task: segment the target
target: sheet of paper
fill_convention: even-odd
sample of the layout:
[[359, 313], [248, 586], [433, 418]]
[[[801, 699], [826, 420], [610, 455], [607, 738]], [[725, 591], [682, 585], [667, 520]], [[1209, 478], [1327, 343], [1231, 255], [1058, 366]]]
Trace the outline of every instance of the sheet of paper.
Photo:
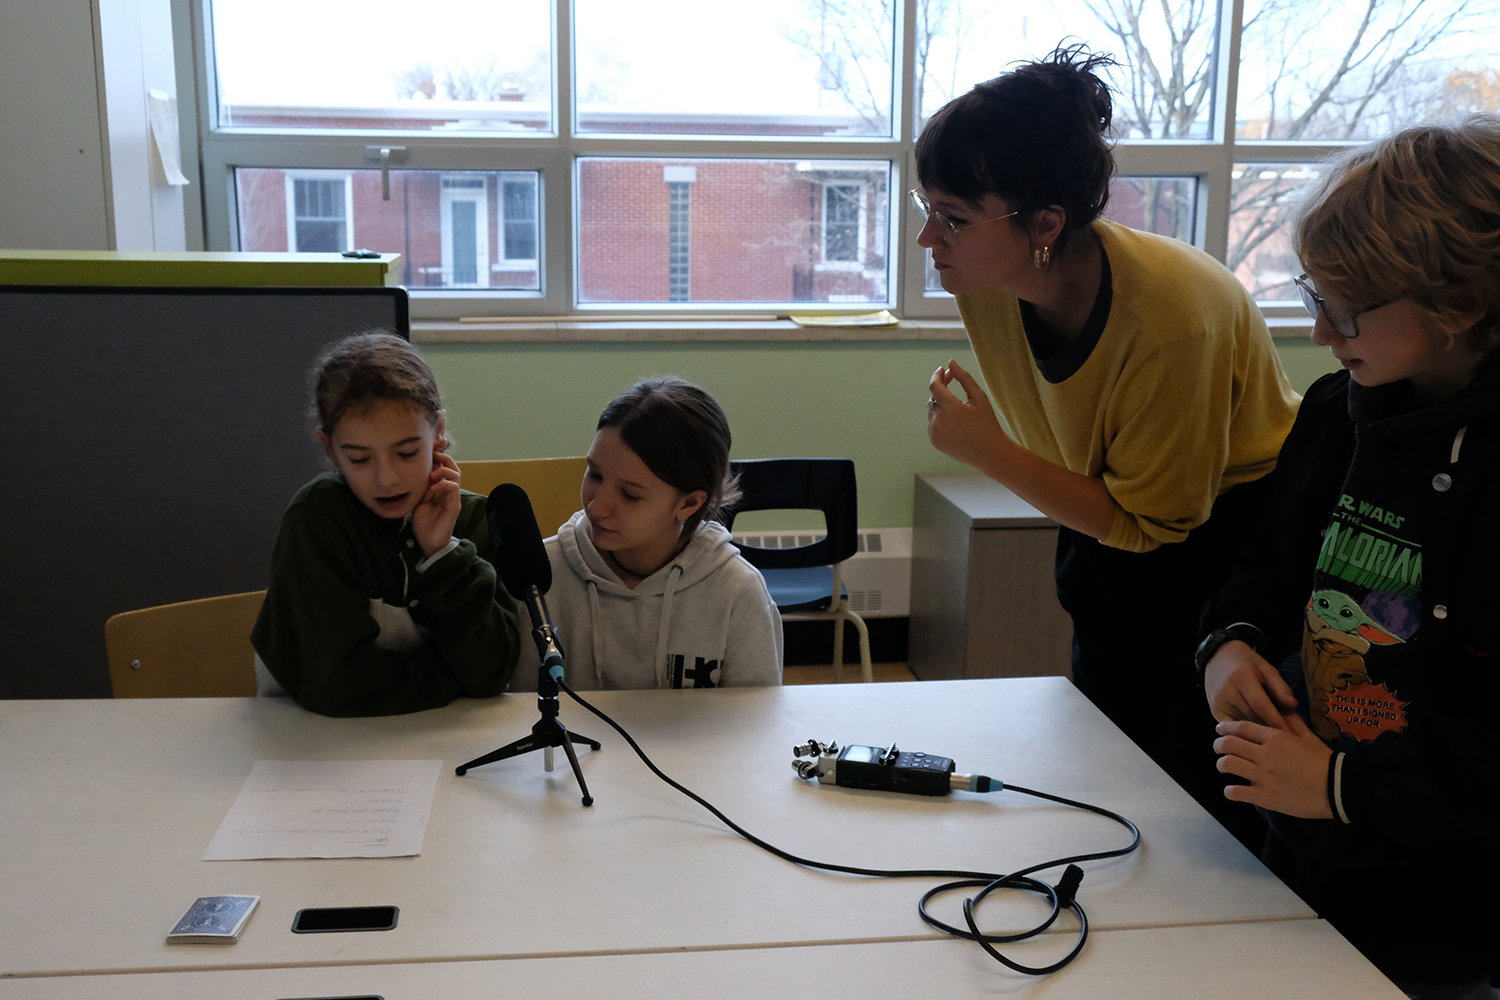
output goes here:
[[147, 109], [151, 133], [154, 139], [164, 174], [169, 184], [175, 186], [189, 185], [190, 181], [182, 172], [180, 150], [176, 98], [159, 89], [149, 89], [148, 94]]
[[263, 760], [256, 763], [203, 855], [203, 860], [236, 860], [282, 858], [394, 857], [420, 855], [442, 760], [284, 761]]
[[899, 324], [899, 319], [887, 309], [878, 311], [852, 314], [811, 314], [791, 313], [788, 318], [799, 326], [806, 327], [847, 327], [890, 326]]

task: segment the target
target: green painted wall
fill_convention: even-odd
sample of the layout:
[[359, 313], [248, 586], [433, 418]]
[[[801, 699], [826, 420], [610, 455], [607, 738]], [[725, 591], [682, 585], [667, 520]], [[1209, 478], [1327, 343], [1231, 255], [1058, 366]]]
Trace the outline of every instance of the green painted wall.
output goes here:
[[1340, 369], [1328, 348], [1315, 345], [1309, 339], [1291, 340], [1277, 341], [1278, 351], [1289, 379], [1296, 391], [1303, 392], [1321, 375]]
[[[762, 343], [424, 344], [422, 350], [439, 378], [459, 459], [525, 458], [584, 454], [590, 444], [598, 414], [608, 402], [642, 376], [673, 373], [704, 385], [724, 407], [734, 434], [736, 458], [830, 455], [853, 458], [860, 478], [860, 523], [867, 527], [910, 526], [916, 474], [964, 474], [972, 470], [936, 452], [926, 439], [925, 403], [933, 370], [953, 357], [973, 371], [973, 355], [963, 341]], [[1290, 379], [1299, 391], [1333, 366], [1328, 351], [1304, 342], [1281, 342], [1280, 351]], [[810, 527], [814, 521], [776, 513], [744, 522], [745, 527]]]

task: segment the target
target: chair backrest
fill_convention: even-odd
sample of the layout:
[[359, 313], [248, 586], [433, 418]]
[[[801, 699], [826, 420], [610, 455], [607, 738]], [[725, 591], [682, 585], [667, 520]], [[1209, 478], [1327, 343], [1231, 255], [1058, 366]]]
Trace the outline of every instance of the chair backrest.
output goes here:
[[463, 489], [487, 495], [501, 483], [515, 483], [525, 491], [530, 501], [543, 537], [555, 534], [559, 526], [581, 508], [580, 491], [587, 460], [581, 457], [571, 457], [517, 460], [480, 460], [459, 462]]
[[104, 625], [113, 694], [115, 698], [255, 696], [257, 687], [254, 664], [255, 653], [249, 638], [264, 598], [264, 590], [165, 605], [112, 615]]
[[854, 555], [858, 547], [857, 492], [853, 460], [839, 458], [786, 458], [738, 461], [731, 466], [739, 474], [742, 497], [731, 509], [721, 512], [719, 520], [732, 530], [736, 514], [757, 510], [806, 509], [821, 510], [825, 516], [826, 538], [813, 544], [787, 549], [759, 548], [735, 543], [747, 560], [759, 569], [787, 569], [837, 564]]

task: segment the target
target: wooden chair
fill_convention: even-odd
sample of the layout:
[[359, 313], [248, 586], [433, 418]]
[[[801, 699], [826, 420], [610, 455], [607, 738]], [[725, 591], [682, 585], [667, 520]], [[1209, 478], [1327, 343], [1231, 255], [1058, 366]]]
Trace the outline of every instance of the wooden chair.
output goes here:
[[487, 495], [497, 486], [506, 482], [520, 485], [530, 499], [542, 537], [556, 534], [558, 527], [581, 508], [580, 489], [586, 465], [584, 456], [518, 460], [475, 460], [459, 462], [463, 489]]
[[257, 692], [253, 650], [249, 637], [265, 596], [264, 590], [165, 605], [116, 614], [105, 622], [105, 634], [113, 693], [115, 698], [254, 696]]

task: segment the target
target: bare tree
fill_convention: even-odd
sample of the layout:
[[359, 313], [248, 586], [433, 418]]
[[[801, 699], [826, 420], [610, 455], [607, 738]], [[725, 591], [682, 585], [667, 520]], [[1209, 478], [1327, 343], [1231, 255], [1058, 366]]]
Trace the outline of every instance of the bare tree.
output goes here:
[[397, 99], [410, 99], [419, 97], [431, 99], [436, 98], [437, 88], [436, 78], [438, 71], [430, 64], [420, 64], [392, 74]]
[[1500, 71], [1483, 69], [1479, 70], [1456, 70], [1449, 73], [1442, 83], [1442, 99], [1436, 111], [1439, 117], [1449, 118], [1476, 111], [1500, 111]]
[[865, 124], [867, 131], [873, 134], [888, 134], [890, 129], [892, 45], [896, 3], [892, 0], [806, 0], [808, 29], [783, 32], [783, 37], [818, 60], [820, 87], [837, 94]]
[[[783, 33], [789, 41], [818, 59], [820, 84], [850, 107], [872, 134], [888, 134], [891, 126], [890, 115], [894, 40], [899, 38], [901, 25], [894, 19], [903, 6], [893, 0], [806, 0], [807, 23], [816, 27]], [[933, 88], [946, 100], [954, 96], [956, 59], [973, 27], [973, 19], [965, 17], [962, 0], [917, 0], [914, 81], [914, 107], [921, 111], [929, 87]], [[945, 80], [937, 78], [931, 70], [934, 42], [949, 42], [955, 51]]]
[[[1500, 106], [1500, 74], [1487, 69], [1455, 71], [1452, 58], [1436, 55], [1441, 43], [1475, 27], [1488, 27], [1500, 12], [1500, 0], [1351, 0], [1344, 4], [1310, 4], [1303, 0], [1246, 0], [1241, 34], [1239, 106], [1263, 109], [1256, 116], [1233, 123], [1240, 138], [1323, 142], [1368, 139], [1420, 118]], [[1110, 79], [1117, 92], [1116, 136], [1150, 139], [1208, 138], [1218, 67], [1221, 4], [1215, 0], [1081, 0], [1101, 29], [1088, 40], [1096, 51], [1111, 51], [1120, 63]], [[807, 0], [811, 29], [787, 37], [822, 61], [824, 81], [877, 132], [887, 129], [892, 0]], [[1313, 173], [1295, 165], [1268, 162], [1237, 164], [1231, 184], [1228, 268], [1235, 270], [1259, 257], [1262, 271], [1289, 270], [1265, 258], [1294, 197]], [[956, 58], [978, 18], [966, 15], [961, 0], [917, 0], [915, 98], [920, 110], [931, 87], [948, 99], [954, 95]], [[1189, 233], [1193, 207], [1176, 178], [1133, 180], [1141, 194], [1146, 227], [1176, 235]], [[1285, 290], [1285, 282], [1274, 276], [1267, 287], [1251, 289], [1259, 296]]]
[[[1267, 108], [1263, 117], [1235, 123], [1241, 137], [1292, 141], [1310, 139], [1329, 141], [1368, 138], [1437, 110], [1443, 69], [1430, 58], [1430, 51], [1441, 40], [1495, 15], [1493, 0], [1363, 0], [1347, 9], [1349, 31], [1340, 31], [1326, 9], [1312, 24], [1308, 5], [1297, 0], [1251, 0], [1241, 34], [1241, 105]], [[1120, 48], [1116, 54], [1122, 64], [1120, 134], [1156, 138], [1186, 138], [1206, 134], [1206, 110], [1216, 73], [1217, 4], [1198, 0], [1087, 0], [1088, 6]], [[1288, 206], [1310, 173], [1269, 163], [1239, 165], [1232, 182], [1230, 243], [1226, 264], [1233, 271], [1258, 254], [1283, 226]], [[1147, 191], [1148, 220], [1154, 218], [1156, 192]], [[1267, 295], [1281, 282], [1251, 291]], [[1166, 46], [1149, 40], [1164, 34]], [[1316, 29], [1316, 43], [1308, 43], [1311, 29]]]
[[[956, 73], [964, 46], [980, 18], [966, 16], [962, 0], [918, 0], [915, 46], [914, 91], [913, 105], [919, 115], [925, 114], [929, 86], [936, 91], [944, 103], [957, 96], [958, 83]], [[939, 78], [933, 68], [933, 47], [940, 40], [951, 42], [952, 58], [946, 64], [946, 78]]]
[[524, 100], [527, 95], [550, 94], [550, 55], [544, 51], [536, 51], [525, 64], [503, 66], [493, 60], [482, 63], [452, 63], [437, 67], [430, 64], [419, 64], [393, 74], [397, 98], [404, 99], [422, 97], [433, 100], [440, 92], [451, 101], [477, 101]]

